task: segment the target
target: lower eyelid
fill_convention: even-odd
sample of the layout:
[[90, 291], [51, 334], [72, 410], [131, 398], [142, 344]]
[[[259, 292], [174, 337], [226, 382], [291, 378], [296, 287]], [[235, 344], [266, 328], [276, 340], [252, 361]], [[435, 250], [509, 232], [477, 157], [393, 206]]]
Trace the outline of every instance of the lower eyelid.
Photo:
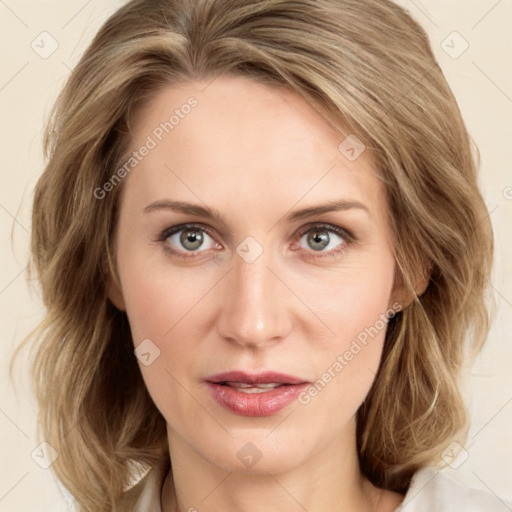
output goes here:
[[350, 242], [341, 235], [337, 233], [334, 233], [341, 238], [342, 242], [337, 246], [333, 248], [328, 250], [316, 251], [313, 249], [306, 249], [300, 246], [300, 239], [305, 235], [301, 235], [295, 243], [296, 248], [292, 251], [302, 251], [306, 253], [308, 257], [318, 258], [331, 257], [336, 256], [347, 249], [350, 244]]

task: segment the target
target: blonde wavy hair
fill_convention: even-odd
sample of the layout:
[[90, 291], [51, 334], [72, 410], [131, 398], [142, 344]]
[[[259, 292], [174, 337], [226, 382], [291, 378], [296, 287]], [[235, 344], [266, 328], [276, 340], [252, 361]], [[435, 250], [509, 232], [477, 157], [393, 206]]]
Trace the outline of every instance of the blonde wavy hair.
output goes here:
[[[37, 343], [32, 366], [35, 391], [40, 408], [39, 435], [56, 449], [59, 455], [52, 468], [83, 511], [127, 511], [142, 489], [141, 484], [132, 486], [135, 468], [162, 467], [169, 458], [165, 422], [148, 394], [135, 358], [128, 320], [107, 298], [108, 279], [117, 279], [111, 236], [116, 226], [122, 183], [99, 201], [92, 192], [109, 180], [124, 160], [130, 144], [130, 120], [152, 94], [168, 85], [226, 74], [247, 76], [272, 86], [292, 88], [343, 134], [348, 127], [370, 150], [385, 185], [399, 281], [413, 293], [413, 301], [389, 321], [381, 364], [373, 386], [357, 414], [357, 445], [362, 473], [377, 486], [404, 493], [414, 472], [425, 465], [441, 465], [440, 454], [451, 440], [465, 441], [469, 419], [457, 382], [467, 360], [478, 353], [487, 335], [493, 313], [487, 295], [494, 250], [492, 227], [477, 181], [478, 152], [467, 131], [455, 99], [432, 52], [427, 35], [404, 9], [387, 0], [132, 0], [106, 20], [70, 76], [55, 105], [45, 131], [44, 146], [47, 164], [36, 186], [32, 218], [30, 275], [39, 281], [47, 315], [30, 337]], [[418, 295], [414, 290], [418, 274], [429, 279], [425, 292]]]

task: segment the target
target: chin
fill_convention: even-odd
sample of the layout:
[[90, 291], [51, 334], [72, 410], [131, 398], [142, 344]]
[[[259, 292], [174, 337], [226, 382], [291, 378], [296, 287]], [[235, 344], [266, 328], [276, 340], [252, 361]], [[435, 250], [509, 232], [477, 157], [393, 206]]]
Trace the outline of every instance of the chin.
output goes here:
[[227, 472], [260, 475], [264, 475], [268, 473], [277, 474], [288, 472], [300, 465], [308, 450], [303, 441], [299, 443], [290, 435], [289, 442], [277, 441], [269, 436], [270, 430], [266, 430], [258, 432], [251, 436], [245, 431], [243, 435], [236, 436], [227, 443], [217, 445], [216, 449], [203, 451], [203, 457], [207, 459], [214, 465]]

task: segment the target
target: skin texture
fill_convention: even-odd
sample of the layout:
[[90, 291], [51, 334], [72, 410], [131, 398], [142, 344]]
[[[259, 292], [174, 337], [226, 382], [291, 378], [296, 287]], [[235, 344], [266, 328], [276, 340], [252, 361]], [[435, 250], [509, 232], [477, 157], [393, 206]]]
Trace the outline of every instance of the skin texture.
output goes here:
[[[286, 511], [393, 511], [403, 496], [374, 488], [359, 472], [355, 439], [355, 414], [371, 387], [383, 349], [386, 328], [380, 330], [307, 405], [295, 402], [271, 416], [254, 418], [238, 416], [222, 408], [208, 393], [203, 379], [217, 373], [232, 370], [284, 372], [315, 383], [364, 330], [374, 325], [398, 300], [405, 307], [400, 290], [393, 288], [395, 265], [386, 217], [386, 197], [367, 149], [352, 163], [337, 148], [346, 136], [335, 131], [316, 111], [291, 91], [272, 88], [246, 78], [221, 76], [210, 83], [197, 81], [169, 87], [154, 95], [135, 120], [132, 148], [139, 148], [156, 127], [192, 96], [199, 102], [125, 178], [115, 242], [116, 258], [121, 287], [110, 286], [111, 301], [128, 315], [135, 347], [147, 338], [161, 353], [147, 366], [139, 363], [149, 393], [167, 422], [173, 473], [167, 477], [162, 494], [163, 511]], [[224, 221], [159, 209], [146, 213], [143, 208], [157, 200], [185, 201], [219, 210]], [[203, 232], [203, 244], [195, 252], [180, 244], [180, 232], [160, 242], [159, 238], [165, 228], [193, 222], [210, 229], [211, 235]], [[358, 208], [320, 214], [293, 221], [285, 220], [289, 212], [343, 198], [363, 203], [369, 211]], [[306, 231], [320, 222], [349, 230], [357, 239], [352, 243], [324, 227], [319, 232], [330, 237], [329, 246], [318, 251]], [[249, 235], [264, 251], [249, 264], [236, 250]], [[236, 454], [250, 441], [262, 457], [250, 468]], [[170, 255], [167, 246], [182, 254], [193, 255], [189, 261]]]

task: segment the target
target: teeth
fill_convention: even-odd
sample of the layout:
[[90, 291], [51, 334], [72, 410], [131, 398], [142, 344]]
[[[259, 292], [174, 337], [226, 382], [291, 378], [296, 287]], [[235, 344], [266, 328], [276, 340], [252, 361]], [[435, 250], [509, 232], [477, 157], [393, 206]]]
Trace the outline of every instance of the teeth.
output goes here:
[[241, 392], [250, 394], [255, 393], [262, 393], [271, 389], [274, 389], [283, 385], [284, 384], [278, 383], [264, 383], [252, 384], [240, 382], [226, 382], [225, 384]]
[[253, 394], [264, 393], [268, 391], [268, 389], [263, 389], [254, 387], [248, 388], [240, 388], [232, 387], [235, 389], [240, 392], [247, 394]]

